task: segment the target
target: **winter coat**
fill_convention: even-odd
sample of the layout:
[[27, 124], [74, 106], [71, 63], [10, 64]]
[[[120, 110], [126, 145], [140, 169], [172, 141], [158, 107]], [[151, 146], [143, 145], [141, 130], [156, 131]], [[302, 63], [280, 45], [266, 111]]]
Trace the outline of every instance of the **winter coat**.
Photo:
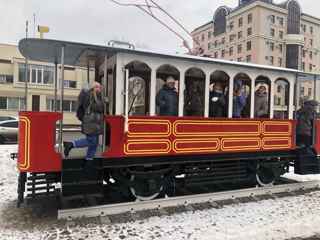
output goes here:
[[310, 106], [304, 106], [304, 107], [297, 111], [297, 135], [312, 136], [313, 122], [315, 120], [316, 116], [316, 111]]
[[188, 116], [199, 116], [203, 115], [203, 102], [201, 97], [202, 95], [200, 92], [196, 91], [190, 91], [189, 93], [185, 94], [185, 115]]
[[178, 114], [178, 95], [174, 88], [173, 90], [166, 85], [163, 86], [163, 87], [158, 93], [156, 97], [156, 105], [160, 107], [160, 111], [159, 115], [162, 116], [177, 116]]
[[255, 96], [255, 117], [263, 117], [268, 115], [269, 111], [268, 100], [268, 96], [266, 92], [262, 93], [257, 93], [256, 91]]
[[242, 117], [241, 116], [241, 113], [246, 103], [246, 96], [242, 95], [238, 96], [233, 96], [233, 117], [238, 118]]
[[104, 110], [104, 105], [103, 101], [102, 96], [101, 94], [97, 94], [97, 99], [95, 99], [94, 94], [92, 89], [88, 90], [82, 90], [79, 95], [78, 100], [77, 116], [78, 118], [81, 122], [81, 128], [83, 133], [87, 135], [99, 135], [103, 133]]
[[223, 92], [213, 91], [211, 91], [209, 97], [209, 116], [212, 117], [225, 117], [226, 115], [227, 110], [226, 107], [227, 106], [226, 102], [226, 98]]

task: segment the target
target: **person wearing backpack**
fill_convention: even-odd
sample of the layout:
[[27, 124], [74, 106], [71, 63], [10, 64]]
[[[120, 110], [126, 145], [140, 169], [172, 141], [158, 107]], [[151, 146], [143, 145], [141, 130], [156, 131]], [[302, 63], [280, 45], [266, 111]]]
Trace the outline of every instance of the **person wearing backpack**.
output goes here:
[[104, 114], [104, 108], [105, 108], [102, 96], [102, 86], [99, 82], [94, 82], [89, 90], [85, 89], [81, 90], [78, 99], [77, 117], [81, 122], [81, 130], [84, 135], [85, 133], [85, 138], [80, 139], [70, 142], [64, 142], [64, 151], [65, 157], [68, 157], [70, 152], [74, 148], [88, 148], [84, 165], [87, 165], [94, 157], [96, 153], [99, 139], [99, 135], [103, 134]]

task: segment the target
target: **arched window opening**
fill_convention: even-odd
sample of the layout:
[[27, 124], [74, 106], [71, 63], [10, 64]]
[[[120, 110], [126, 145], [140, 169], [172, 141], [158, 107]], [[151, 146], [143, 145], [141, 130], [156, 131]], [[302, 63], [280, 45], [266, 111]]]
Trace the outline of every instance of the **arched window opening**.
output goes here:
[[294, 0], [290, 0], [288, 3], [287, 7], [288, 9], [288, 23], [287, 30], [288, 34], [300, 34], [300, 28], [301, 10], [299, 4]]
[[186, 71], [185, 76], [185, 81], [184, 102], [184, 115], [187, 116], [203, 116], [204, 114], [204, 104], [205, 96], [204, 98], [205, 90], [205, 74], [201, 69], [195, 68], [191, 68]]
[[156, 89], [157, 93], [156, 100], [156, 114], [162, 116], [178, 116], [179, 94], [179, 86], [180, 74], [179, 70], [175, 67], [171, 65], [166, 64], [161, 66], [157, 69], [156, 75], [157, 79]]
[[285, 79], [279, 79], [275, 81], [274, 103], [274, 118], [277, 119], [287, 119], [289, 116], [289, 82]]
[[128, 104], [128, 114], [133, 116], [136, 115], [149, 115], [149, 109], [150, 87], [151, 71], [150, 67], [146, 64], [142, 62], [138, 61], [133, 61], [126, 65], [126, 67], [129, 71], [129, 81]]
[[217, 10], [214, 16], [214, 35], [216, 36], [226, 32], [227, 22], [226, 16], [228, 15], [228, 12], [226, 7], [222, 7]]
[[233, 117], [237, 118], [241, 117], [242, 118], [250, 118], [251, 100], [251, 80], [249, 76], [247, 74], [243, 73], [238, 73], [234, 78], [233, 102]]
[[219, 118], [223, 118], [228, 116], [228, 92], [230, 77], [225, 72], [221, 71], [214, 71], [210, 76], [210, 83], [209, 104], [209, 117]]
[[271, 92], [270, 91], [271, 87], [271, 82], [269, 78], [264, 76], [259, 76], [255, 81], [255, 89], [254, 114], [255, 118], [269, 118], [270, 116], [270, 97]]

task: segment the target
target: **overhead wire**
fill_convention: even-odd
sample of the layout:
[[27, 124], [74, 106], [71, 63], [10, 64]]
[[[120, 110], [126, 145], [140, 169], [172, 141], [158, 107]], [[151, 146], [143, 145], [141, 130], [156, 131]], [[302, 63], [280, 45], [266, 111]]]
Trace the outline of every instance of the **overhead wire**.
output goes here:
[[[182, 40], [183, 44], [184, 47], [188, 49], [189, 53], [192, 54], [192, 50], [189, 45], [187, 40], [179, 33], [158, 17], [156, 16], [152, 10], [152, 9], [156, 9], [160, 11], [170, 18], [173, 22], [179, 26], [188, 36], [192, 38], [195, 43], [199, 46], [199, 44], [197, 40], [193, 38], [191, 34], [179, 21], [166, 11], [166, 10], [153, 0], [144, 0], [145, 4], [139, 3], [141, 4], [135, 3], [124, 3], [117, 0], [108, 0], [118, 5], [123, 6], [130, 7], [135, 7], [139, 9], [150, 16], [173, 33], [179, 38]], [[152, 4], [149, 3], [151, 2]]]

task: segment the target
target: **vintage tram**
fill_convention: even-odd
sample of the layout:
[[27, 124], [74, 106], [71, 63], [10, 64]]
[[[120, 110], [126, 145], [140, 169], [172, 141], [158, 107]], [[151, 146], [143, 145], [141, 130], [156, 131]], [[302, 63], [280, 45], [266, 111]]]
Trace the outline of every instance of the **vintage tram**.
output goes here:
[[[104, 188], [113, 188], [132, 199], [149, 200], [166, 195], [174, 195], [175, 182], [179, 179], [187, 185], [221, 184], [249, 182], [263, 186], [272, 184], [275, 180], [288, 171], [289, 166], [293, 166], [298, 174], [320, 173], [319, 157], [320, 151], [320, 122], [314, 120], [313, 145], [310, 151], [303, 151], [296, 144], [296, 122], [294, 118], [295, 111], [301, 106], [302, 97], [298, 91], [300, 85], [308, 81], [317, 82], [313, 79], [299, 77], [302, 73], [296, 70], [194, 56], [138, 50], [131, 46], [100, 46], [44, 39], [22, 39], [19, 44], [20, 53], [28, 59], [54, 64], [62, 69], [60, 78], [56, 75], [55, 80], [56, 92], [58, 85], [61, 93], [58, 98], [63, 102], [64, 75], [63, 70], [65, 65], [79, 66], [95, 69], [95, 78], [87, 81], [100, 81], [105, 87], [105, 94], [108, 98], [108, 110], [105, 116], [105, 132], [100, 141], [101, 150], [94, 160], [96, 170], [89, 179], [83, 177], [81, 166], [82, 158], [63, 157], [62, 138], [63, 112], [38, 112], [28, 111], [19, 113], [19, 135], [18, 166], [19, 172], [18, 203], [22, 203], [27, 191], [29, 198], [54, 193], [58, 189], [62, 198], [70, 198], [85, 194], [99, 195], [106, 198]], [[179, 99], [178, 116], [159, 116], [155, 99], [158, 92], [167, 76], [172, 76], [176, 80]], [[225, 116], [217, 118], [209, 115], [210, 87], [218, 82], [222, 84], [224, 93], [228, 99], [226, 107]], [[261, 118], [255, 117], [255, 90], [263, 84], [268, 93], [268, 116]], [[202, 100], [202, 106], [197, 115], [186, 112], [186, 97], [192, 84], [196, 84], [200, 90], [197, 94]], [[239, 118], [233, 118], [233, 90], [240, 80], [246, 99], [246, 105]], [[60, 122], [59, 137], [56, 136], [56, 126]], [[311, 98], [316, 96], [315, 84]]]

